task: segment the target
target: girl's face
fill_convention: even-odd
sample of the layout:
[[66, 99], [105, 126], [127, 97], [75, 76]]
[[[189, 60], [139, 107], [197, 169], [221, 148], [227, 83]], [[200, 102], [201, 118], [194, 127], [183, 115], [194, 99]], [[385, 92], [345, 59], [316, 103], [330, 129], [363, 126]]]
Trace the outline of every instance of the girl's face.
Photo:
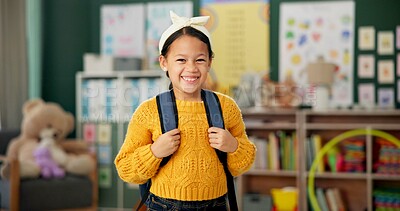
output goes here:
[[174, 89], [176, 99], [185, 100], [201, 100], [200, 91], [206, 81], [208, 72], [211, 66], [212, 61], [208, 52], [208, 49], [206, 44], [195, 37], [184, 35], [174, 41], [170, 46], [166, 57], [160, 55], [160, 65], [163, 70], [167, 70]]

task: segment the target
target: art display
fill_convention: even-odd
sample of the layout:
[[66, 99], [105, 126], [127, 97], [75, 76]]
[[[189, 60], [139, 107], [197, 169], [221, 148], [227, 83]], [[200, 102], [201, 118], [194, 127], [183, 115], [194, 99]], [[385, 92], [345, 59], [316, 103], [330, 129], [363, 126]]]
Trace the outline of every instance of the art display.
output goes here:
[[363, 83], [358, 85], [358, 102], [361, 106], [368, 107], [373, 107], [375, 104], [375, 85], [372, 83]]
[[379, 55], [392, 55], [394, 52], [394, 37], [393, 32], [389, 31], [382, 31], [378, 32], [378, 48], [377, 50]]
[[375, 48], [375, 28], [371, 26], [362, 26], [364, 27], [359, 27], [358, 32], [358, 48], [361, 50], [374, 50]]
[[382, 60], [378, 61], [378, 82], [382, 84], [393, 84], [394, 82], [395, 75], [394, 70], [394, 65], [392, 60]]
[[374, 78], [375, 76], [375, 59], [374, 55], [359, 55], [358, 58], [358, 77], [361, 78]]
[[145, 51], [145, 38], [144, 34], [145, 26], [145, 15], [144, 17], [145, 8], [144, 4], [117, 4], [115, 5], [103, 5], [101, 8], [101, 54], [123, 57], [136, 57], [143, 58]]
[[307, 80], [304, 69], [308, 64], [316, 61], [318, 57], [323, 57], [325, 61], [338, 65], [335, 73], [334, 82], [332, 86], [331, 106], [350, 106], [353, 102], [353, 74], [354, 46], [355, 3], [352, 1], [332, 1], [330, 2], [285, 2], [280, 4], [280, 15], [279, 19], [280, 27], [279, 35], [280, 39], [279, 48], [279, 80], [283, 81], [290, 75], [305, 94], [311, 86]]

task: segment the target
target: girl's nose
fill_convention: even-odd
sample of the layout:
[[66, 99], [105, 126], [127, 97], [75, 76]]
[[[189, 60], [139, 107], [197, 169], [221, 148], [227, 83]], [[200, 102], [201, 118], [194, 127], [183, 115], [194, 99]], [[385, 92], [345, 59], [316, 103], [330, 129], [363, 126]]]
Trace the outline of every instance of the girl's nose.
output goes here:
[[192, 71], [193, 72], [198, 70], [195, 62], [187, 62], [186, 67], [186, 68], [188, 71]]

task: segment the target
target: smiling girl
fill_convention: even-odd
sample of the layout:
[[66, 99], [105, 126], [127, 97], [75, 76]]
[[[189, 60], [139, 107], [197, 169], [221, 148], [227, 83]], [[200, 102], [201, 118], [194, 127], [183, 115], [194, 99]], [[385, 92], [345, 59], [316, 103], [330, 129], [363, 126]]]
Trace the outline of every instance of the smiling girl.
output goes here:
[[[160, 67], [164, 70], [171, 81], [171, 87], [175, 97], [178, 116], [178, 128], [162, 133], [157, 106], [156, 98], [154, 97], [142, 103], [135, 111], [129, 124], [124, 142], [114, 161], [120, 178], [126, 182], [141, 184], [151, 179], [151, 184], [150, 194], [145, 203], [148, 210], [228, 210], [227, 203], [227, 181], [223, 167], [214, 149], [227, 153], [227, 164], [229, 171], [233, 176], [237, 176], [249, 170], [255, 159], [255, 145], [248, 140], [240, 109], [231, 97], [215, 92], [220, 102], [225, 128], [209, 127], [204, 104], [201, 95], [201, 90], [205, 85], [208, 73], [211, 67], [213, 56], [210, 34], [204, 26], [209, 17], [204, 16], [191, 18], [181, 17], [171, 12], [172, 25], [165, 31], [161, 37], [159, 45], [160, 57], [159, 56]], [[161, 159], [172, 155], [166, 166], [160, 167]]]

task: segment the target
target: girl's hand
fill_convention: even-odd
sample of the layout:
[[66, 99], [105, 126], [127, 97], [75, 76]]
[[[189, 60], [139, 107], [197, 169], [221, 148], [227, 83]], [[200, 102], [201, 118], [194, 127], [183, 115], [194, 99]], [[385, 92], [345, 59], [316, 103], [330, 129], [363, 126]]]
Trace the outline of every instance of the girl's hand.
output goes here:
[[212, 127], [208, 129], [210, 146], [221, 151], [226, 152], [235, 152], [238, 146], [238, 141], [232, 136], [230, 132], [224, 129], [219, 128], [215, 127]]
[[178, 129], [174, 129], [172, 130], [167, 132], [161, 135], [151, 146], [151, 150], [154, 156], [158, 158], [161, 158], [166, 157], [174, 153], [178, 148], [180, 144], [180, 130]]

